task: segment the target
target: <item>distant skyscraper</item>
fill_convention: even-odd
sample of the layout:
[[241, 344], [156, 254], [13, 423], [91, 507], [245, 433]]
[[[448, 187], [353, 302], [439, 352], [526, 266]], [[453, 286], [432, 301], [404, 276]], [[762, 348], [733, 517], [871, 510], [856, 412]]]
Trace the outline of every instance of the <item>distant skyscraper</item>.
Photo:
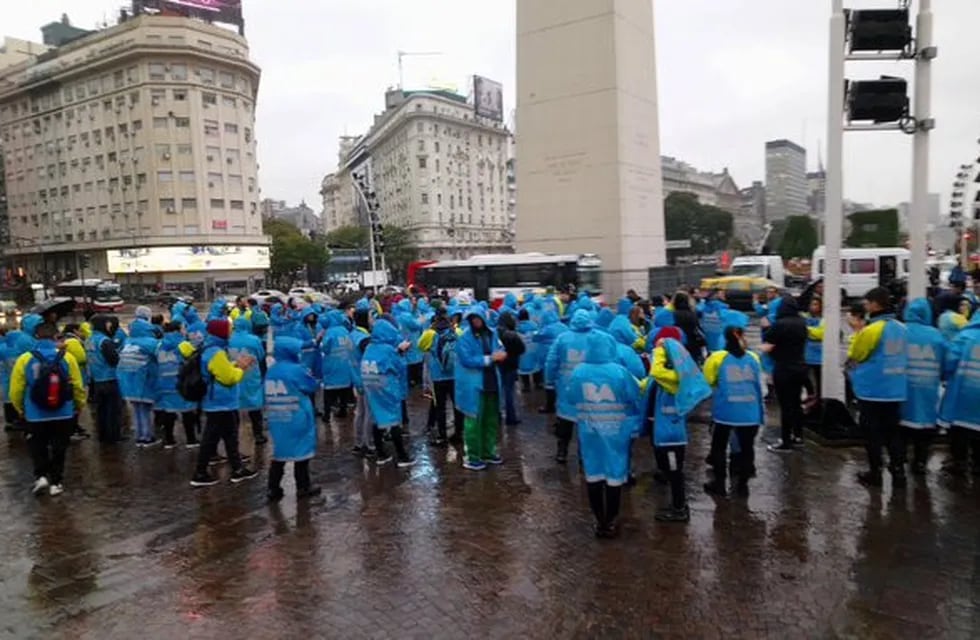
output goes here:
[[809, 193], [806, 166], [806, 152], [804, 148], [788, 140], [783, 139], [766, 142], [766, 215], [769, 222], [797, 215], [807, 215], [810, 210], [808, 204]]

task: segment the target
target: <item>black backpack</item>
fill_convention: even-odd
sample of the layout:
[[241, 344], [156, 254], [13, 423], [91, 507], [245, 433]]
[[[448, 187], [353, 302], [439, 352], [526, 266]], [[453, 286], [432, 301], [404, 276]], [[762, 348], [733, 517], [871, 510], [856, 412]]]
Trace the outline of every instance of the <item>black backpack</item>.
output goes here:
[[457, 336], [455, 330], [450, 329], [439, 334], [436, 357], [439, 363], [444, 371], [449, 370], [455, 363], [455, 351]]
[[209, 384], [205, 381], [202, 371], [202, 362], [203, 348], [198, 348], [182, 363], [177, 376], [177, 390], [180, 396], [190, 402], [201, 402], [207, 393]]
[[64, 358], [65, 350], [59, 349], [52, 360], [48, 360], [37, 351], [32, 352], [33, 357], [41, 364], [37, 378], [33, 383], [30, 389], [30, 397], [33, 404], [41, 409], [52, 411], [60, 409], [72, 400], [73, 392], [72, 385]]

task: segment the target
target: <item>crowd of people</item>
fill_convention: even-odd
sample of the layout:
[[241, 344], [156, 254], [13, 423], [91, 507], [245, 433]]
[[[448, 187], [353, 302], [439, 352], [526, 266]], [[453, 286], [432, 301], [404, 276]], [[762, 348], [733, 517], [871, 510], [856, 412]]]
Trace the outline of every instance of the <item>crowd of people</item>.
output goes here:
[[[98, 440], [109, 445], [124, 439], [122, 420], [131, 415], [137, 447], [176, 447], [175, 426], [180, 419], [186, 447], [198, 449], [192, 487], [217, 485], [213, 464], [227, 459], [232, 484], [258, 476], [239, 451], [240, 418], [247, 415], [256, 447], [273, 440], [267, 488], [269, 501], [281, 501], [286, 463], [292, 463], [299, 499], [317, 495], [310, 468], [317, 441], [317, 421], [345, 420], [352, 409], [353, 454], [379, 466], [411, 467], [416, 462], [407, 443], [409, 394], [419, 388], [429, 404], [426, 429], [431, 447], [462, 446], [462, 467], [475, 473], [504, 462], [498, 448], [500, 426], [521, 424], [517, 392], [544, 389], [541, 413], [554, 415], [555, 463], [566, 464], [574, 437], [598, 537], [615, 537], [622, 490], [633, 482], [631, 455], [634, 441], [647, 438], [653, 446], [657, 480], [669, 486], [669, 500], [655, 515], [659, 522], [688, 522], [690, 515], [684, 489], [689, 417], [710, 397], [711, 437], [706, 493], [747, 497], [755, 469], [756, 437], [766, 422], [766, 400], [773, 395], [780, 408], [781, 440], [769, 449], [784, 454], [799, 448], [807, 412], [819, 409], [823, 323], [820, 285], [795, 298], [772, 289], [754, 305], [762, 328], [762, 344], [751, 350], [746, 338], [751, 315], [728, 308], [723, 291], [680, 290], [668, 298], [641, 299], [632, 291], [612, 306], [602, 306], [586, 293], [508, 294], [497, 307], [465, 295], [408, 295], [386, 309], [369, 293], [334, 309], [296, 299], [260, 304], [253, 300], [215, 301], [203, 319], [194, 306], [178, 300], [165, 317], [140, 306], [125, 331], [114, 316], [94, 315], [83, 324], [58, 327], [50, 320], [29, 314], [0, 340], [0, 383], [5, 391], [7, 426], [25, 425], [35, 468], [35, 495], [62, 493], [65, 455], [72, 437], [87, 437], [78, 415], [90, 403]], [[980, 471], [980, 441], [975, 398], [980, 390], [980, 313], [964, 282], [934, 298], [896, 303], [887, 289], [875, 288], [847, 312], [853, 333], [847, 360], [848, 393], [856, 402], [867, 445], [869, 469], [858, 476], [864, 485], [882, 485], [885, 448], [894, 489], [906, 487], [906, 469], [924, 474], [931, 438], [940, 424], [951, 431], [950, 472]], [[906, 466], [906, 446], [913, 443], [913, 463]]]

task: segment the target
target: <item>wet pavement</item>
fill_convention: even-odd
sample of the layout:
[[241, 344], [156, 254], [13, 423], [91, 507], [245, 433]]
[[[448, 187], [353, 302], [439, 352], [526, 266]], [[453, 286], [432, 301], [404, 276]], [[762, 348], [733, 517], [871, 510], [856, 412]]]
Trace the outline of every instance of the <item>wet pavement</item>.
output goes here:
[[[459, 451], [430, 449], [419, 435], [425, 420], [420, 400], [413, 403], [413, 447], [420, 460], [415, 469], [375, 468], [348, 455], [352, 430], [349, 420], [321, 430], [320, 451], [312, 470], [325, 495], [317, 501], [296, 503], [290, 478], [285, 501], [275, 507], [265, 504], [265, 475], [248, 483], [193, 490], [188, 486], [196, 451], [138, 450], [130, 443], [107, 448], [91, 441], [72, 444], [63, 497], [35, 499], [30, 494], [31, 468], [25, 444], [16, 434], [0, 445], [0, 638], [304, 638], [518, 638], [763, 638], [974, 638], [980, 635], [980, 480], [949, 481], [937, 470], [946, 452], [936, 454], [926, 479], [912, 479], [906, 492], [866, 491], [853, 479], [862, 459], [860, 450], [828, 450], [809, 443], [804, 453], [777, 457], [758, 443], [758, 473], [749, 500], [713, 499], [702, 492], [707, 426], [693, 425], [688, 480], [693, 520], [685, 526], [654, 523], [653, 512], [666, 501], [665, 489], [651, 482], [651, 451], [641, 443], [633, 456], [641, 479], [624, 500], [621, 538], [609, 542], [594, 539], [582, 480], [573, 461], [566, 469], [552, 463], [553, 440], [532, 396], [526, 401], [526, 421], [503, 434], [504, 466], [477, 474], [461, 469]], [[256, 465], [264, 470], [268, 459], [260, 449]], [[243, 450], [254, 447], [246, 433]]]

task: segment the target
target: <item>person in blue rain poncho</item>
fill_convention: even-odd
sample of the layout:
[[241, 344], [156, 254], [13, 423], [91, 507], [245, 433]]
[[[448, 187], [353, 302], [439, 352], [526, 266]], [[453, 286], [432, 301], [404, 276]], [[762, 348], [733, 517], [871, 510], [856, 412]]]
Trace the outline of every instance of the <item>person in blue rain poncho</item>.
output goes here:
[[422, 371], [423, 355], [418, 346], [418, 341], [421, 336], [423, 328], [417, 313], [412, 307], [412, 302], [408, 299], [403, 299], [395, 305], [393, 312], [403, 341], [408, 341], [411, 345], [405, 354], [408, 378], [410, 386], [419, 386], [422, 382]]
[[163, 434], [164, 448], [171, 448], [176, 446], [174, 431], [177, 415], [181, 415], [187, 449], [198, 447], [198, 417], [196, 404], [183, 398], [177, 390], [177, 377], [183, 363], [193, 352], [193, 347], [185, 341], [181, 331], [181, 324], [174, 320], [164, 326], [164, 335], [156, 351], [157, 373], [155, 380], [154, 421]]
[[713, 289], [709, 294], [707, 298], [697, 305], [697, 310], [701, 328], [705, 338], [706, 348], [709, 353], [723, 349], [725, 345], [723, 317], [724, 312], [728, 307], [724, 300], [724, 291], [719, 289]]
[[8, 432], [22, 429], [22, 421], [9, 397], [10, 377], [17, 359], [20, 355], [17, 349], [17, 343], [21, 338], [22, 332], [18, 330], [12, 330], [3, 335], [0, 345], [0, 386], [3, 390], [4, 408], [4, 430]]
[[355, 403], [354, 427], [355, 433], [355, 444], [351, 450], [353, 455], [363, 458], [374, 458], [376, 454], [373, 436], [374, 420], [365, 396], [360, 370], [363, 355], [370, 342], [372, 324], [371, 315], [371, 305], [363, 299], [356, 303], [353, 318], [353, 327], [350, 332], [351, 350], [350, 355], [349, 368]]
[[233, 323], [233, 332], [229, 340], [228, 349], [229, 357], [233, 360], [237, 360], [242, 356], [250, 356], [258, 365], [247, 369], [239, 386], [240, 410], [247, 413], [251, 426], [255, 445], [264, 445], [268, 440], [264, 433], [263, 422], [263, 409], [265, 405], [263, 378], [267, 369], [265, 348], [260, 338], [253, 333], [251, 322], [243, 313]]
[[627, 316], [619, 315], [613, 319], [608, 328], [608, 334], [616, 341], [616, 361], [623, 366], [638, 380], [645, 378], [646, 372], [642, 360], [633, 347], [637, 339], [637, 335]]
[[807, 340], [804, 354], [804, 358], [812, 388], [807, 387], [808, 395], [815, 401], [822, 397], [821, 383], [823, 341], [825, 329], [823, 315], [823, 306], [822, 297], [814, 296], [810, 301], [808, 313], [805, 317], [805, 321], [807, 328]]
[[462, 336], [457, 340], [455, 370], [455, 404], [464, 416], [464, 468], [475, 471], [485, 470], [488, 464], [497, 465], [503, 461], [498, 453], [498, 437], [500, 417], [500, 399], [501, 381], [497, 365], [505, 360], [507, 355], [494, 330], [488, 326], [483, 308], [475, 304], [466, 313], [463, 321], [466, 328]]
[[[533, 339], [539, 354], [539, 366], [543, 374], [548, 354], [552, 346], [560, 335], [568, 331], [568, 326], [560, 322], [558, 312], [548, 310], [542, 313], [542, 319], [540, 327]], [[545, 392], [545, 405], [539, 409], [539, 413], [550, 414], [556, 413], [556, 392], [553, 384], [549, 385], [542, 375]]]
[[648, 390], [655, 398], [653, 438], [654, 450], [658, 468], [667, 475], [671, 491], [671, 504], [657, 512], [655, 519], [662, 522], [687, 522], [690, 518], [684, 483], [684, 463], [687, 441], [687, 415], [702, 401], [711, 396], [711, 388], [689, 353], [679, 340], [679, 330], [674, 327], [662, 328], [654, 350]]
[[517, 317], [520, 305], [517, 297], [514, 293], [508, 292], [504, 297], [503, 301], [499, 310], [500, 312], [509, 311], [516, 317]]
[[270, 464], [267, 493], [268, 499], [274, 503], [285, 497], [281, 485], [287, 462], [292, 462], [298, 498], [307, 498], [320, 495], [321, 489], [312, 485], [309, 464], [315, 453], [317, 437], [314, 409], [310, 397], [316, 392], [318, 382], [300, 361], [302, 343], [299, 339], [287, 336], [275, 337], [273, 352], [275, 362], [267, 371], [264, 384], [266, 408], [273, 445], [272, 460]]
[[616, 344], [610, 336], [599, 332], [587, 334], [585, 361], [576, 367], [569, 378], [567, 388], [568, 402], [574, 409], [574, 418], [578, 431], [579, 450], [586, 479], [590, 506], [596, 519], [595, 532], [598, 538], [614, 537], [617, 532], [616, 521], [620, 506], [622, 486], [628, 478], [630, 442], [640, 431], [642, 413], [638, 380], [627, 370], [616, 362]]
[[382, 431], [389, 431], [397, 455], [398, 467], [411, 467], [417, 462], [410, 456], [405, 448], [402, 431], [402, 404], [408, 393], [407, 367], [403, 355], [409, 346], [393, 323], [387, 320], [379, 320], [374, 323], [369, 344], [361, 360], [360, 373], [367, 403], [376, 423], [373, 432], [377, 465], [384, 465], [391, 461], [391, 456], [386, 453]]
[[[440, 308], [436, 313], [429, 328], [419, 338], [418, 346], [426, 356], [429, 375], [431, 381], [430, 424], [436, 428], [436, 434], [432, 439], [432, 445], [441, 447], [449, 444], [446, 412], [450, 402], [454, 402], [455, 385], [454, 380], [455, 372], [457, 331], [450, 321], [445, 308]], [[459, 444], [463, 442], [462, 438], [464, 419], [460, 411], [454, 406], [454, 431], [452, 442]]]
[[557, 421], [556, 425], [557, 449], [555, 459], [559, 464], [566, 464], [569, 444], [573, 434], [574, 421], [574, 409], [568, 402], [565, 386], [572, 372], [577, 365], [584, 362], [588, 336], [594, 329], [589, 312], [581, 309], [573, 313], [569, 326], [569, 331], [561, 334], [550, 348], [545, 363], [544, 374], [546, 387], [550, 386], [555, 389], [556, 397]]
[[352, 383], [350, 366], [352, 345], [350, 329], [346, 326], [344, 313], [336, 310], [330, 310], [321, 317], [320, 323], [323, 333], [320, 343], [320, 353], [321, 363], [320, 367], [323, 390], [323, 421], [329, 425], [332, 410], [336, 407], [335, 417], [343, 419], [347, 417], [347, 401]]
[[906, 327], [906, 336], [908, 351], [907, 380], [908, 385], [907, 396], [901, 411], [901, 425], [905, 429], [908, 440], [912, 443], [913, 459], [910, 469], [914, 475], [926, 474], [930, 442], [935, 433], [939, 418], [938, 411], [946, 348], [946, 342], [938, 329], [932, 326], [932, 309], [927, 298], [915, 298], [907, 304], [903, 317]]
[[158, 343], [151, 323], [138, 317], [130, 326], [131, 333], [120, 353], [117, 368], [119, 387], [122, 398], [130, 402], [132, 409], [136, 432], [136, 443], [138, 447], [150, 447], [161, 443], [154, 433], [152, 413], [156, 384], [155, 380], [157, 367], [156, 354]]
[[541, 370], [541, 359], [539, 353], [540, 345], [533, 340], [539, 326], [531, 318], [527, 308], [521, 308], [517, 313], [517, 330], [525, 346], [525, 351], [520, 357], [518, 367], [518, 373], [521, 379], [523, 393], [530, 393], [533, 386], [539, 386], [537, 379]]
[[[315, 378], [320, 375], [320, 356], [317, 346], [318, 322], [316, 313], [312, 308], [308, 307], [296, 312], [296, 319], [293, 323], [291, 331], [287, 334], [302, 340], [301, 362]], [[315, 402], [316, 398], [310, 398]]]
[[953, 341], [949, 343], [944, 362], [944, 373], [948, 382], [940, 407], [940, 423], [950, 427], [950, 461], [946, 469], [954, 476], [965, 475], [972, 455], [972, 473], [980, 476], [980, 412], [978, 402], [980, 395], [980, 313], [977, 313], [957, 334]]
[[103, 443], [114, 443], [122, 440], [121, 427], [121, 416], [123, 412], [122, 399], [120, 395], [116, 369], [119, 359], [119, 352], [112, 337], [118, 329], [118, 320], [113, 316], [98, 314], [91, 318], [92, 334], [86, 341], [85, 345], [88, 367], [92, 382], [92, 401], [95, 406], [95, 420], [99, 441]]
[[731, 317], [725, 328], [725, 348], [712, 353], [705, 362], [704, 377], [714, 389], [713, 410], [713, 427], [710, 458], [715, 479], [703, 486], [707, 493], [722, 496], [727, 495], [726, 448], [731, 444], [732, 473], [736, 495], [748, 497], [748, 482], [755, 474], [755, 442], [759, 429], [765, 422], [763, 376], [760, 359], [754, 352], [748, 351], [745, 336], [748, 318], [744, 317], [744, 324]]

